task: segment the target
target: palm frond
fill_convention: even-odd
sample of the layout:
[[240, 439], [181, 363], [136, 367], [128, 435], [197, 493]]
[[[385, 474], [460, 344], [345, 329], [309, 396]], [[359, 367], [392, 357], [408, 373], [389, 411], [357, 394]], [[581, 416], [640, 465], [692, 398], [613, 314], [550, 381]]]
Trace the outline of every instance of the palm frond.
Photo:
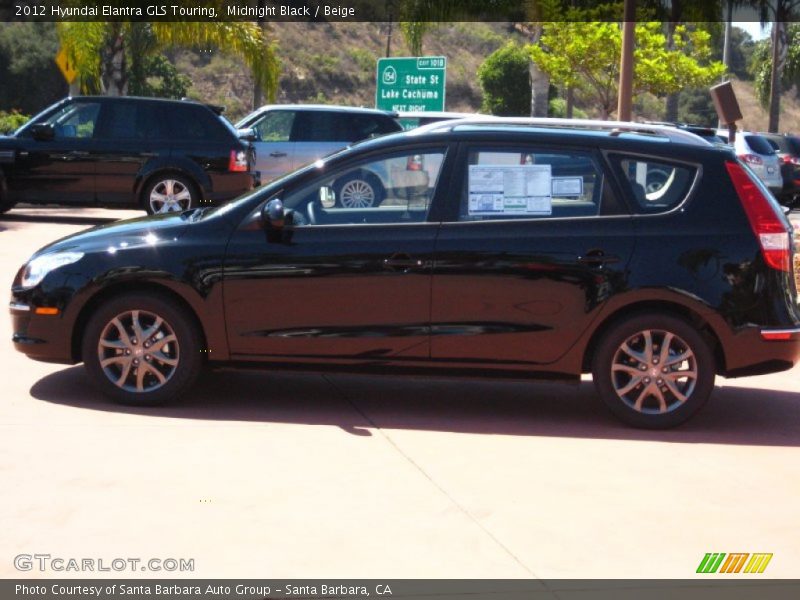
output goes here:
[[266, 40], [265, 31], [255, 22], [214, 22], [210, 23], [184, 22], [152, 23], [152, 32], [162, 47], [184, 47], [204, 49], [217, 48], [223, 52], [241, 57], [251, 69], [255, 81], [265, 92], [270, 103], [275, 100], [280, 72], [280, 63], [276, 50], [276, 42]]

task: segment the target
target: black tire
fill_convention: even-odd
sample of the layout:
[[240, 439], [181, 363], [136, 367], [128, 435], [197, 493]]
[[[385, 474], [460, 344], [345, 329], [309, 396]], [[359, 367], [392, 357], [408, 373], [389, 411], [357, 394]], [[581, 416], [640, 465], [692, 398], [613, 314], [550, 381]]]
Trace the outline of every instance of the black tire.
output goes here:
[[[682, 424], [694, 415], [704, 406], [713, 390], [716, 370], [714, 354], [706, 341], [695, 327], [677, 316], [653, 313], [646, 313], [633, 316], [614, 325], [604, 335], [596, 349], [592, 364], [593, 379], [599, 396], [612, 412], [625, 423], [634, 427], [650, 429], [666, 429]], [[646, 352], [648, 336], [650, 340], [650, 353]], [[679, 363], [670, 365], [682, 357], [688, 357]], [[633, 351], [639, 358], [635, 358], [629, 351]], [[692, 382], [692, 372], [697, 375]], [[663, 352], [665, 342], [668, 350]]]
[[358, 171], [342, 178], [333, 185], [336, 196], [336, 205], [343, 208], [367, 208], [380, 205], [386, 195], [385, 189], [378, 177], [366, 171]]
[[[141, 205], [148, 214], [155, 214], [163, 212], [180, 212], [199, 206], [200, 195], [194, 182], [185, 176], [169, 172], [156, 175], [143, 188], [140, 200]], [[165, 201], [158, 201], [154, 193], [164, 197]]]
[[[137, 292], [114, 297], [96, 309], [86, 327], [82, 343], [82, 356], [86, 370], [95, 386], [118, 403], [135, 406], [151, 406], [162, 405], [185, 394], [194, 384], [202, 369], [202, 338], [195, 323], [177, 303], [167, 297], [152, 293]], [[150, 335], [136, 340], [130, 339], [135, 335], [132, 316], [135, 310], [140, 329], [154, 331]], [[126, 345], [118, 326], [114, 324], [115, 318], [121, 324], [133, 346]], [[101, 337], [108, 343], [119, 345], [114, 348], [100, 347]], [[152, 328], [157, 322], [154, 317], [161, 317], [163, 326], [157, 331]], [[125, 378], [121, 385], [112, 381], [111, 377], [123, 379], [123, 370]], [[139, 368], [134, 364], [144, 365], [143, 374], [139, 380]], [[131, 354], [128, 371], [124, 371], [127, 358]], [[155, 370], [160, 372], [165, 382], [156, 377]], [[101, 365], [101, 360], [110, 360], [112, 364]], [[174, 361], [175, 365], [160, 361], [162, 356], [169, 362]], [[170, 338], [171, 334], [176, 338], [174, 343]], [[132, 353], [123, 347], [133, 348]], [[141, 385], [141, 391], [133, 389]]]

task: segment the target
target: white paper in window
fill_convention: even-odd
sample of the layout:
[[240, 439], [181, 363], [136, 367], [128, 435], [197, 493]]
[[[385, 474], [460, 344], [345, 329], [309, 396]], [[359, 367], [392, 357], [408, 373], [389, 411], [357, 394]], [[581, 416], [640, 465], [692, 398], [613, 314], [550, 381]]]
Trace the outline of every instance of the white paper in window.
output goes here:
[[468, 185], [468, 210], [470, 216], [491, 215], [550, 215], [552, 211], [552, 186], [551, 165], [470, 165]]

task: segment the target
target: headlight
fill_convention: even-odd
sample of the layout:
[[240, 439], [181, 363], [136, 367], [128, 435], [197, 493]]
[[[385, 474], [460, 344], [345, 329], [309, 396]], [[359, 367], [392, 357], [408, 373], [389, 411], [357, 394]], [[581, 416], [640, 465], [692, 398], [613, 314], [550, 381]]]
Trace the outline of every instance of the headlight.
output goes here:
[[21, 284], [23, 288], [31, 288], [39, 284], [47, 274], [57, 268], [77, 262], [85, 255], [81, 252], [66, 251], [42, 255], [30, 260], [25, 267], [21, 279]]

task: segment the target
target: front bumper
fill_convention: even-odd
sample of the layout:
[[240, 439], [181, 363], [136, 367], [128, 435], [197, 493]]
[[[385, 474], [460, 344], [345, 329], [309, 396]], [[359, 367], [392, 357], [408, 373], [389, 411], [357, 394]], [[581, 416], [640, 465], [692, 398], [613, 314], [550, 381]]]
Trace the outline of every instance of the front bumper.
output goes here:
[[37, 308], [42, 308], [18, 299], [12, 299], [9, 308], [11, 314], [12, 328], [12, 342], [16, 350], [35, 360], [64, 364], [74, 364], [71, 340], [71, 327], [67, 324], [61, 311], [56, 314], [37, 314]]

